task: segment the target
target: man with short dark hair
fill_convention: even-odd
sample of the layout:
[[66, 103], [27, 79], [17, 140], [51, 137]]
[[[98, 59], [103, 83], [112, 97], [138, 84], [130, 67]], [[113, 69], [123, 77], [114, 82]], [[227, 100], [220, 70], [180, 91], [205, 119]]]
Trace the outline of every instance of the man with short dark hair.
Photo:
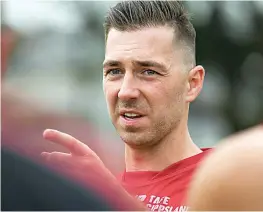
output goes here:
[[121, 177], [122, 183], [129, 192], [145, 202], [151, 210], [182, 210], [188, 208], [184, 203], [185, 192], [196, 165], [205, 154], [193, 142], [189, 134], [187, 123], [189, 111], [189, 104], [196, 99], [202, 88], [204, 76], [204, 70], [202, 66], [196, 66], [195, 57], [195, 31], [180, 1], [127, 1], [119, 3], [109, 11], [105, 24], [106, 46], [104, 66], [104, 90], [112, 123], [125, 143], [126, 159], [126, 170]]
[[[195, 31], [180, 1], [123, 1], [111, 8], [104, 23], [106, 43], [105, 52], [103, 87], [111, 120], [125, 144], [125, 155], [126, 169], [119, 179], [128, 192], [142, 201], [151, 210], [171, 211], [178, 210], [183, 211], [188, 209], [185, 203], [186, 193], [189, 183], [197, 165], [206, 154], [206, 150], [198, 148], [191, 139], [187, 125], [190, 103], [196, 99], [202, 88], [205, 72], [202, 66], [196, 65], [195, 58]], [[114, 184], [114, 179], [94, 152], [79, 141], [68, 135], [54, 130], [48, 130], [43, 133], [46, 139], [60, 144], [68, 148], [72, 154], [54, 152], [41, 154], [52, 163], [63, 163], [70, 167], [74, 166], [89, 172], [94, 171], [94, 167], [99, 168], [108, 181]]]

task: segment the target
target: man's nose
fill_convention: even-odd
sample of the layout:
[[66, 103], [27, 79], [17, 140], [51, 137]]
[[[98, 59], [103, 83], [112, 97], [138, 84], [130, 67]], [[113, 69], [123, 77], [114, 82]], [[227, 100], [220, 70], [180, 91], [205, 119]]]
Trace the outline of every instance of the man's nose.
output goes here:
[[123, 101], [127, 101], [133, 99], [137, 99], [139, 97], [140, 93], [135, 77], [131, 74], [127, 75], [124, 76], [121, 87], [118, 94], [118, 98]]

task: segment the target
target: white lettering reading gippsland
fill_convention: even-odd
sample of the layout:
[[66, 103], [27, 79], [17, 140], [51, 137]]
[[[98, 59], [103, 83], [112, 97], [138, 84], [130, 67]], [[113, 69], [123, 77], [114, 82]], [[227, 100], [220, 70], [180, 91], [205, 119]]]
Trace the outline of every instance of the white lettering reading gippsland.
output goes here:
[[137, 195], [136, 198], [145, 203], [150, 210], [151, 211], [155, 211], [172, 212], [184, 212], [188, 210], [188, 207], [186, 206], [178, 206], [176, 207], [169, 205], [170, 197], [166, 196], [161, 196], [163, 197], [152, 195], [150, 195], [148, 199], [146, 194], [142, 195]]
[[147, 204], [147, 206], [150, 210], [151, 211], [157, 211], [172, 212], [185, 212], [189, 209], [188, 208], [187, 206], [181, 206], [175, 207], [171, 206], [157, 205]]

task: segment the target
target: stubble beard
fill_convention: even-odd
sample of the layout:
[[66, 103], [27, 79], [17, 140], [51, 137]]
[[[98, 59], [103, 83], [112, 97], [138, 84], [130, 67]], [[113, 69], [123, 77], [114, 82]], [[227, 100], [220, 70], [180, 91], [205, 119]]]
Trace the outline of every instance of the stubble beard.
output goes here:
[[145, 130], [137, 129], [122, 130], [118, 132], [123, 142], [132, 148], [136, 149], [153, 148], [163, 142], [168, 135], [178, 126], [180, 122], [180, 118], [178, 118], [171, 120], [167, 121], [167, 119], [171, 119], [171, 117], [167, 118], [168, 117], [163, 117], [160, 121], [156, 123], [152, 126]]
[[[164, 110], [169, 112], [166, 115], [155, 117], [155, 122], [153, 119], [151, 126], [144, 129], [135, 127], [130, 127], [124, 128], [115, 125], [115, 128], [120, 136], [124, 143], [133, 148], [140, 149], [153, 147], [157, 146], [165, 140], [167, 136], [173, 132], [177, 127], [180, 124], [183, 113], [182, 108], [177, 104], [178, 107], [174, 108], [174, 103], [165, 108]], [[143, 106], [138, 107], [137, 101], [131, 102], [122, 103], [123, 108], [129, 107], [134, 108], [143, 108]], [[181, 103], [179, 102], [182, 101], [182, 95], [178, 93], [177, 95], [177, 103]]]

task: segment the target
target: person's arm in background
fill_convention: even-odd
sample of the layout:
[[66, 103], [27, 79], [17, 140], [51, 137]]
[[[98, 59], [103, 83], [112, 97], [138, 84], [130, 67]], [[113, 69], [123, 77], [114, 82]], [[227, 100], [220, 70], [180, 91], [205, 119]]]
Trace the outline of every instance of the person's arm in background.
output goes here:
[[259, 125], [230, 136], [222, 140], [220, 143], [200, 165], [200, 167], [193, 179], [190, 189], [188, 199], [188, 203], [191, 211], [251, 211], [255, 210], [259, 211], [263, 211], [263, 124]]

